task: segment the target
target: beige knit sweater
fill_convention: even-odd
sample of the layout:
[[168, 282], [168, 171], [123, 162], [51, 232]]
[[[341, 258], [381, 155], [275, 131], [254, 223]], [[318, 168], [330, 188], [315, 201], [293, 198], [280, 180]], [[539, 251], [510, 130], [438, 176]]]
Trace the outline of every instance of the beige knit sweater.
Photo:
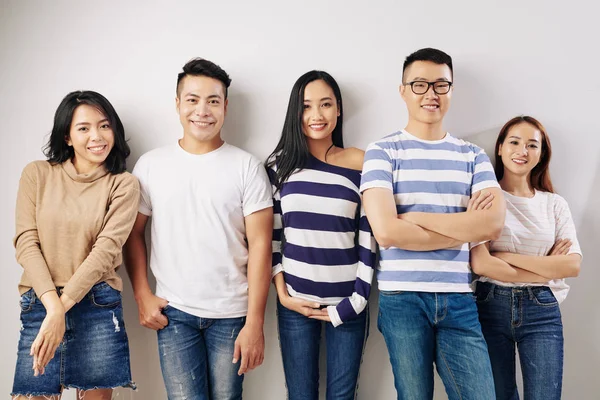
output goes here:
[[20, 180], [16, 208], [16, 235], [14, 239], [17, 260], [24, 270], [19, 286], [21, 295], [32, 287], [38, 296], [57, 287], [64, 287], [63, 292], [78, 303], [95, 284], [104, 281], [117, 290], [122, 290], [122, 280], [115, 271], [122, 261], [122, 248], [134, 224], [139, 205], [139, 184], [136, 178], [129, 173], [111, 174], [104, 168], [100, 167], [88, 174], [78, 174], [71, 161], [53, 165], [46, 161], [35, 161], [25, 166]]

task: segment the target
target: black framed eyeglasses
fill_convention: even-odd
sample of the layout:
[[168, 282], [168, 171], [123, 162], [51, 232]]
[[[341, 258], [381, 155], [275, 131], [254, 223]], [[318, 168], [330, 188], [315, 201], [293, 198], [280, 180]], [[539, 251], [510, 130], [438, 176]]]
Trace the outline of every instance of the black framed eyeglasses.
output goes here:
[[452, 82], [446, 81], [437, 81], [433, 82], [421, 81], [414, 81], [403, 84], [405, 86], [410, 85], [412, 90], [414, 94], [421, 95], [425, 94], [429, 89], [432, 86], [435, 93], [439, 95], [443, 95], [448, 93], [453, 84]]

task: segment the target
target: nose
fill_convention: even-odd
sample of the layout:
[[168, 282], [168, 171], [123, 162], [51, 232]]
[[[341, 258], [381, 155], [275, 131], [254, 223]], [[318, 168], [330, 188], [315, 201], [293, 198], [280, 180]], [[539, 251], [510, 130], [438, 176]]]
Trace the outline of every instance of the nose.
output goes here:
[[99, 129], [92, 127], [90, 130], [90, 139], [93, 141], [97, 141], [101, 140], [101, 137]]
[[426, 98], [437, 98], [440, 96], [434, 91], [434, 87], [431, 83], [426, 93], [425, 94]]
[[528, 150], [527, 145], [524, 145], [523, 150], [524, 151], [522, 151], [524, 155], [528, 155]]
[[201, 115], [208, 115], [209, 113], [209, 107], [207, 103], [205, 102], [198, 102], [198, 103], [195, 109], [196, 114]]
[[312, 107], [311, 111], [310, 112], [310, 117], [313, 119], [317, 120], [321, 119], [322, 115], [322, 112], [321, 107], [317, 106], [318, 107]]

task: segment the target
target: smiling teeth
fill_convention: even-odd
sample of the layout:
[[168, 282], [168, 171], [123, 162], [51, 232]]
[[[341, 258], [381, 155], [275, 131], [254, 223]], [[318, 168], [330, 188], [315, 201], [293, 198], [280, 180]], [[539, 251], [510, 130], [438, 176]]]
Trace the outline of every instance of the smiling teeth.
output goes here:
[[429, 109], [433, 109], [431, 110], [439, 108], [439, 106], [433, 105], [426, 105], [421, 107], [424, 107], [422, 108]]
[[203, 127], [207, 127], [208, 126], [212, 124], [209, 122], [200, 122], [192, 121], [195, 125]]
[[314, 129], [318, 129], [322, 128], [327, 124], [313, 124], [309, 126]]
[[103, 150], [105, 146], [103, 145], [101, 146], [91, 147], [87, 148], [92, 151], [99, 151]]
[[513, 158], [513, 162], [517, 163], [518, 164], [524, 164], [528, 162], [524, 160], [514, 159]]

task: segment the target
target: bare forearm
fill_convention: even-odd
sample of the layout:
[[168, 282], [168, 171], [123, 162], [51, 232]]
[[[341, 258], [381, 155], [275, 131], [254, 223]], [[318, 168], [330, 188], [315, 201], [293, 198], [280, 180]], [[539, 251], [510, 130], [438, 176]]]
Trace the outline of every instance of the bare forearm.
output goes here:
[[284, 275], [282, 271], [281, 273], [279, 273], [273, 277], [273, 282], [277, 292], [278, 297], [282, 297], [286, 295], [289, 295], [284, 278]]
[[41, 295], [40, 299], [45, 308], [48, 313], [64, 313], [66, 312], [57, 292], [54, 290], [45, 292], [43, 295]]
[[423, 228], [410, 222], [396, 219], [386, 222], [385, 226], [378, 230], [373, 226], [374, 235], [380, 246], [384, 248], [395, 247], [406, 250], [415, 251], [430, 251], [455, 247], [465, 243], [455, 239]]
[[580, 256], [577, 254], [550, 256], [538, 256], [524, 255], [506, 252], [493, 253], [493, 256], [497, 257], [516, 267], [541, 275], [549, 280], [554, 279], [560, 279], [568, 277], [574, 277], [578, 275], [580, 266]]
[[488, 240], [495, 240], [500, 234], [503, 227], [504, 219], [490, 210], [482, 210], [474, 212], [465, 212], [445, 214], [441, 213], [430, 213], [418, 212], [410, 213], [409, 221], [414, 223], [423, 228], [454, 239], [464, 242], [478, 242]]
[[511, 265], [496, 257], [490, 256], [482, 266], [477, 269], [476, 273], [499, 281], [506, 282], [538, 283], [546, 283], [549, 279], [534, 273]]
[[[247, 272], [248, 282], [248, 291], [249, 292], [247, 322], [252, 323], [263, 324], [266, 304], [271, 278], [271, 247], [269, 242], [261, 245], [254, 244], [250, 247]], [[283, 280], [282, 274], [278, 274], [275, 278], [279, 277]]]
[[148, 293], [152, 291], [148, 283], [147, 260], [147, 250], [145, 238], [143, 233], [132, 233], [124, 247], [124, 256], [125, 266], [133, 288], [135, 298]]

